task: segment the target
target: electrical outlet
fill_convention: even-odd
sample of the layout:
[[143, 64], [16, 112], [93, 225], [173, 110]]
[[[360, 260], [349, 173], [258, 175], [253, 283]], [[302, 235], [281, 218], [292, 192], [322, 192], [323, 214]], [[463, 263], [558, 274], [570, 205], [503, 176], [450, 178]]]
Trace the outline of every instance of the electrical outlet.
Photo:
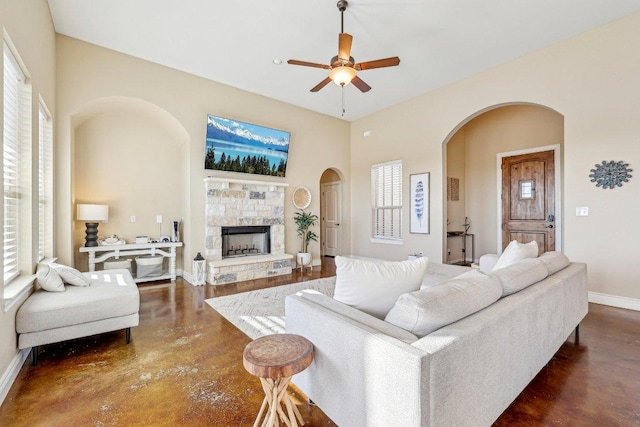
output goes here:
[[163, 223], [163, 219], [162, 215], [157, 215], [156, 217], [156, 221], [158, 224], [162, 224]]
[[136, 216], [132, 215], [131, 217], [130, 215], [130, 221], [131, 223], [135, 223], [136, 221]]

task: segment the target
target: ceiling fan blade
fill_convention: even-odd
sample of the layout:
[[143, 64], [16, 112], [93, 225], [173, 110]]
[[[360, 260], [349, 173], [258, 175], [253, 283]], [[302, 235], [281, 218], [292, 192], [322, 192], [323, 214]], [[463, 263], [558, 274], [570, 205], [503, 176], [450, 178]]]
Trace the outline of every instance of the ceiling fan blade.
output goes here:
[[346, 33], [340, 33], [339, 35], [338, 58], [345, 61], [349, 61], [352, 42], [352, 36]]
[[329, 65], [314, 63], [309, 62], [290, 59], [286, 62], [291, 65], [296, 65], [326, 69], [332, 69]]
[[362, 92], [365, 93], [372, 89], [371, 88], [371, 87], [356, 75], [351, 81], [352, 84], [356, 87]]
[[370, 61], [360, 63], [355, 65], [354, 68], [357, 70], [365, 70], [379, 68], [395, 66], [399, 65], [400, 60], [397, 56], [388, 58]]
[[310, 90], [312, 92], [317, 92], [327, 85], [332, 80], [328, 77], [322, 81]]

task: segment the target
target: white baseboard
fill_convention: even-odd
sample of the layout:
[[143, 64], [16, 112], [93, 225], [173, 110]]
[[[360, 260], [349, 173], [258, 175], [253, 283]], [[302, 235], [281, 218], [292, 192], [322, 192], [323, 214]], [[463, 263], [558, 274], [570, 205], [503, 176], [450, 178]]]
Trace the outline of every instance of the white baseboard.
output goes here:
[[29, 347], [28, 349], [24, 349], [17, 352], [10, 364], [0, 379], [0, 405], [3, 403], [21, 368], [24, 362], [28, 356], [31, 350]]
[[588, 301], [593, 303], [627, 309], [638, 311], [640, 311], [640, 299], [637, 299], [619, 296], [612, 295], [593, 292], [588, 292]]

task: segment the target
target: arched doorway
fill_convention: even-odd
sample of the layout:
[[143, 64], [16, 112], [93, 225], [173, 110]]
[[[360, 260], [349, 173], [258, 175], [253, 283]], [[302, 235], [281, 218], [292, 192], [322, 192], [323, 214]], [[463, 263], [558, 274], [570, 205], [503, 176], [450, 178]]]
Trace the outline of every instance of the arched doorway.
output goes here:
[[324, 171], [320, 179], [320, 207], [321, 255], [333, 257], [337, 255], [342, 255], [344, 250], [344, 235], [343, 231], [344, 227], [343, 208], [343, 180], [339, 171], [335, 169], [331, 168]]
[[[447, 188], [443, 195], [444, 211], [446, 215], [444, 242], [444, 261], [452, 263], [467, 261], [477, 262], [482, 254], [500, 252], [502, 247], [501, 222], [501, 169], [497, 161], [510, 153], [522, 153], [557, 147], [557, 177], [555, 185], [556, 200], [561, 200], [562, 149], [564, 141], [564, 117], [556, 111], [544, 106], [520, 103], [497, 105], [480, 111], [463, 121], [445, 140], [443, 178]], [[556, 243], [561, 244], [562, 215], [561, 204], [557, 202], [556, 219]], [[450, 236], [457, 232], [464, 232], [466, 227], [473, 237]], [[471, 261], [472, 243], [475, 255]]]

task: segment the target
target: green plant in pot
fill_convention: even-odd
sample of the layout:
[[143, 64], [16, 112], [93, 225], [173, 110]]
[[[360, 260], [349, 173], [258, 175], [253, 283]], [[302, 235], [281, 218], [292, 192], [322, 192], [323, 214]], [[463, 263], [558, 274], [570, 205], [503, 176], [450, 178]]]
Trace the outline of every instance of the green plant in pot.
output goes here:
[[303, 209], [294, 214], [294, 220], [297, 226], [297, 234], [302, 240], [302, 250], [299, 252], [297, 257], [298, 263], [304, 266], [309, 265], [311, 261], [311, 255], [308, 251], [308, 246], [311, 241], [318, 241], [318, 235], [312, 230], [309, 228], [316, 226], [319, 220], [318, 216], [310, 212], [305, 212]]

